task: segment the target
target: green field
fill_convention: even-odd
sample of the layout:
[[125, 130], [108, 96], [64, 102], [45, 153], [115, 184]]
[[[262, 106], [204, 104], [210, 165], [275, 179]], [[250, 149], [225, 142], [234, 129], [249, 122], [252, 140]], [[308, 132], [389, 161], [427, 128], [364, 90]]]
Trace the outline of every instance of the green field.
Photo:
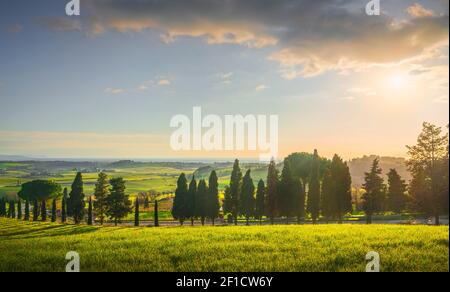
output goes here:
[[0, 271], [64, 271], [66, 263], [65, 256], [68, 251], [75, 251], [80, 254], [82, 271], [225, 271], [364, 271], [366, 266], [365, 255], [370, 251], [379, 252], [381, 259], [381, 271], [449, 271], [448, 263], [449, 255], [449, 227], [408, 226], [390, 225], [324, 225], [243, 227], [205, 227], [127, 228], [78, 226], [43, 223], [27, 223], [6, 219], [0, 219]]

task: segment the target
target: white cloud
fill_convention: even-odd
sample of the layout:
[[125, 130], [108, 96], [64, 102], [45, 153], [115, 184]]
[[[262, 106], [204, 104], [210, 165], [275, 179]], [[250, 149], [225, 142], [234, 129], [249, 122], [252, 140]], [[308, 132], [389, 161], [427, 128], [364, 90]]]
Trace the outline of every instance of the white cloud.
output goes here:
[[410, 16], [419, 18], [422, 17], [430, 17], [434, 16], [434, 11], [427, 9], [420, 4], [419, 3], [415, 3], [415, 4], [407, 8], [407, 12]]
[[163, 79], [159, 80], [157, 84], [160, 86], [167, 86], [171, 84], [170, 80], [166, 79]]
[[267, 85], [261, 84], [263, 85], [259, 85], [254, 89], [259, 92], [259, 91], [263, 91], [269, 88]]
[[117, 95], [125, 93], [125, 90], [120, 88], [106, 88], [104, 91], [105, 93], [110, 94]]

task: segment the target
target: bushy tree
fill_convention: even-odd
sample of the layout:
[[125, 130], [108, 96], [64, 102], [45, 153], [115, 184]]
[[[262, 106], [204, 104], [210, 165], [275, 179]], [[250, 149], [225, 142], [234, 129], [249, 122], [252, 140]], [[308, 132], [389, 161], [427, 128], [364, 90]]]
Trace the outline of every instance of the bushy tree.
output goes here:
[[41, 218], [42, 222], [47, 220], [47, 216], [46, 201], [56, 199], [61, 196], [61, 186], [54, 181], [46, 180], [35, 180], [22, 184], [21, 189], [18, 193], [19, 198], [35, 202], [35, 205], [33, 209], [33, 219], [37, 220], [39, 213], [39, 202], [41, 203], [40, 208]]
[[263, 180], [261, 179], [258, 183], [256, 194], [255, 209], [255, 216], [259, 221], [261, 226], [262, 222], [262, 217], [264, 216], [265, 212], [266, 192], [266, 188]]
[[372, 165], [370, 172], [365, 173], [365, 183], [363, 184], [363, 188], [365, 192], [362, 197], [363, 201], [363, 209], [366, 215], [368, 224], [372, 223], [372, 215], [382, 210], [382, 206], [384, 194], [384, 182], [382, 176], [382, 170], [379, 166], [379, 159], [375, 159]]
[[[413, 180], [417, 177], [424, 176], [423, 179], [429, 183], [429, 192], [421, 194], [414, 192], [411, 195], [419, 211], [435, 216], [435, 224], [440, 225], [439, 216], [448, 210], [448, 145], [448, 134], [443, 134], [441, 128], [429, 123], [424, 123], [422, 131], [417, 140], [417, 144], [413, 146], [408, 146], [408, 151], [409, 159], [407, 163], [409, 169], [413, 176]], [[425, 199], [426, 203], [420, 202]]]
[[246, 225], [249, 225], [249, 219], [255, 215], [255, 199], [254, 195], [255, 191], [255, 187], [253, 181], [251, 177], [251, 170], [248, 170], [245, 175], [243, 179], [240, 199], [239, 208], [239, 213], [246, 218]]
[[83, 181], [81, 172], [78, 172], [72, 184], [67, 206], [68, 215], [73, 217], [75, 224], [79, 224], [84, 217], [85, 211], [85, 200], [84, 202], [85, 196], [83, 186]]
[[407, 198], [406, 194], [407, 186], [405, 182], [398, 173], [395, 169], [391, 169], [388, 175], [388, 180], [387, 199], [388, 207], [389, 211], [394, 211], [392, 212], [398, 213], [402, 212], [405, 208], [407, 203]]
[[100, 221], [100, 225], [104, 225], [105, 215], [107, 208], [106, 199], [109, 193], [109, 188], [108, 177], [105, 173], [101, 172], [102, 173], [99, 173], [97, 182], [95, 186], [94, 197], [95, 195], [94, 209]]
[[219, 192], [218, 187], [219, 189], [218, 179], [217, 175], [215, 171], [212, 171], [209, 177], [208, 197], [207, 198], [207, 217], [212, 220], [212, 225], [215, 225], [215, 219], [218, 218], [220, 209], [219, 196]]
[[266, 203], [266, 207], [267, 205], [266, 211], [272, 225], [274, 224], [274, 220], [278, 213], [278, 205], [279, 183], [279, 176], [278, 171], [276, 167], [275, 161], [272, 159], [269, 165], [268, 170], [267, 184], [266, 197], [267, 202]]
[[175, 192], [175, 196], [172, 208], [172, 215], [175, 219], [179, 221], [182, 226], [184, 222], [188, 217], [188, 210], [187, 212], [188, 206], [187, 202], [188, 198], [188, 189], [186, 176], [183, 172], [179, 177], [177, 181], [177, 187]]
[[319, 217], [320, 209], [320, 179], [319, 175], [320, 159], [316, 149], [314, 152], [313, 160], [311, 164], [311, 172], [309, 178], [309, 189], [307, 203], [307, 210], [310, 214], [314, 225]]
[[107, 208], [106, 215], [111, 218], [114, 222], [115, 226], [117, 226], [119, 221], [125, 217], [132, 212], [132, 203], [129, 199], [129, 196], [125, 192], [126, 188], [124, 178], [115, 178], [110, 180], [111, 189], [110, 190], [110, 194], [107, 198], [106, 203], [107, 201]]

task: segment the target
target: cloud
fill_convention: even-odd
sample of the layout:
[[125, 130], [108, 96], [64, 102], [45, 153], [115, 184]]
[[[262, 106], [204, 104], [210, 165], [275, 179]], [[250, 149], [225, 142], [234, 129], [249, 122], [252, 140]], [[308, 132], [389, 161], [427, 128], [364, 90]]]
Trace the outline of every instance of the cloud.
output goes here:
[[259, 85], [254, 89], [259, 92], [259, 91], [263, 91], [269, 88], [267, 85], [261, 84], [263, 85]]
[[106, 88], [104, 91], [105, 93], [110, 94], [117, 95], [125, 93], [125, 90], [120, 88]]
[[6, 29], [7, 32], [12, 33], [18, 33], [22, 32], [23, 28], [23, 26], [19, 24], [13, 24], [9, 26]]
[[149, 89], [148, 86], [144, 85], [142, 85], [138, 87], [138, 90], [141, 91], [147, 91]]
[[232, 78], [234, 74], [233, 72], [230, 72], [226, 73], [221, 73], [220, 72], [219, 77], [221, 81], [221, 83], [226, 84], [231, 84], [232, 82]]
[[415, 4], [407, 8], [407, 10], [406, 10], [409, 15], [413, 17], [419, 17], [417, 18], [424, 17], [430, 17], [434, 16], [434, 12], [431, 10], [429, 10], [424, 7], [420, 4], [419, 3], [415, 3]]
[[65, 32], [68, 31], [81, 31], [83, 28], [82, 22], [80, 20], [76, 19], [71, 19], [64, 17], [42, 17], [37, 19], [38, 24], [50, 30], [55, 31]]
[[[180, 37], [192, 37], [201, 38], [209, 45], [230, 44], [240, 45], [251, 48], [262, 48], [271, 47], [274, 52], [268, 55], [268, 59], [278, 63], [280, 74], [287, 79], [302, 77], [313, 77], [332, 70], [340, 73], [364, 70], [373, 66], [387, 66], [412, 60], [423, 59], [429, 56], [429, 51], [438, 46], [448, 46], [449, 22], [448, 12], [438, 15], [418, 4], [405, 8], [413, 18], [402, 21], [386, 14], [375, 17], [368, 17], [364, 12], [365, 3], [360, 0], [276, 0], [226, 0], [174, 0], [170, 1], [148, 0], [104, 0], [87, 2], [85, 6], [90, 15], [96, 15], [85, 21], [85, 28], [92, 34], [97, 35], [111, 29], [120, 32], [140, 32], [149, 28], [161, 33], [163, 41], [168, 43], [176, 41]], [[78, 27], [75, 23], [55, 26], [61, 28]]]
[[170, 80], [166, 79], [163, 79], [159, 80], [157, 84], [160, 86], [167, 86], [171, 84]]
[[350, 88], [348, 91], [349, 93], [354, 94], [366, 96], [373, 96], [377, 95], [376, 91], [375, 91], [370, 88], [366, 88], [357, 87], [353, 88]]

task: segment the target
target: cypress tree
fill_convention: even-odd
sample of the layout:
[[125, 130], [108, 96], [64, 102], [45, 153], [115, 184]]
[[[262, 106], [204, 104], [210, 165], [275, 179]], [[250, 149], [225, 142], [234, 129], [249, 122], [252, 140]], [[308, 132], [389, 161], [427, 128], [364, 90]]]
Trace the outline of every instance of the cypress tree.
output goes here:
[[274, 219], [278, 213], [278, 204], [279, 180], [278, 171], [276, 167], [275, 161], [272, 159], [269, 165], [268, 171], [267, 184], [267, 215], [270, 219], [271, 224], [274, 225]]
[[94, 193], [95, 197], [94, 208], [98, 217], [100, 221], [100, 224], [103, 225], [107, 208], [106, 201], [109, 191], [108, 177], [105, 173], [101, 172], [102, 173], [99, 173], [97, 182], [95, 186], [95, 191]]
[[8, 217], [12, 219], [15, 219], [15, 205], [14, 201], [10, 201], [9, 204], [9, 208]]
[[36, 199], [34, 199], [33, 208], [33, 220], [34, 222], [38, 221], [39, 213], [39, 207], [38, 200]]
[[208, 198], [207, 207], [207, 217], [211, 219], [213, 227], [215, 224], [215, 220], [219, 215], [220, 208], [219, 197], [219, 193], [218, 186], [219, 188], [217, 173], [216, 175], [216, 171], [212, 171], [209, 178]]
[[312, 220], [314, 225], [319, 217], [320, 207], [320, 192], [319, 169], [319, 163], [320, 165], [319, 156], [317, 150], [315, 150], [314, 153], [309, 180], [310, 181], [309, 186], [308, 198], [307, 203], [307, 210], [311, 215]]
[[404, 181], [395, 169], [391, 169], [388, 175], [388, 187], [387, 196], [388, 206], [389, 210], [394, 212], [399, 213], [404, 210], [406, 204], [407, 198], [405, 194], [407, 186]]
[[181, 226], [182, 225], [183, 225], [185, 220], [187, 219], [187, 214], [188, 214], [187, 210], [188, 206], [187, 204], [188, 194], [188, 189], [186, 176], [183, 172], [179, 177], [177, 181], [177, 188], [175, 192], [175, 196], [172, 208], [172, 216], [173, 216], [175, 220], [179, 220]]
[[139, 199], [140, 198], [136, 197], [135, 204], [135, 219], [134, 226], [137, 227], [140, 225], [140, 220], [139, 215], [140, 217], [139, 204]]
[[90, 195], [89, 200], [88, 211], [88, 215], [87, 224], [91, 226], [93, 225], [93, 205], [92, 198]]
[[195, 203], [196, 201], [196, 206], [195, 217], [196, 217], [200, 218], [202, 226], [206, 225], [205, 224], [205, 220], [207, 215], [207, 208], [208, 188], [205, 180], [200, 180], [197, 190], [196, 194], [196, 198]]
[[279, 202], [280, 215], [285, 216], [287, 224], [289, 223], [289, 217], [293, 215], [294, 211], [294, 206], [293, 202], [295, 202], [296, 186], [296, 182], [294, 178], [289, 160], [286, 159], [284, 162], [283, 172], [282, 170], [280, 185]]
[[363, 203], [363, 209], [366, 215], [368, 225], [372, 223], [372, 217], [374, 213], [381, 211], [384, 186], [383, 182], [383, 178], [381, 177], [382, 171], [379, 165], [379, 160], [375, 159], [372, 165], [370, 172], [365, 173], [365, 182], [363, 186], [365, 192], [362, 197]]
[[79, 224], [84, 217], [85, 207], [85, 203], [84, 199], [85, 197], [83, 189], [83, 181], [81, 172], [78, 172], [72, 184], [71, 189], [70, 195], [68, 201], [68, 214], [74, 218], [75, 224]]
[[26, 199], [25, 204], [25, 210], [24, 217], [24, 221], [29, 221], [30, 219], [30, 206], [29, 201], [30, 200]]
[[244, 216], [246, 219], [246, 224], [248, 227], [250, 217], [254, 216], [255, 214], [255, 196], [254, 198], [255, 187], [253, 183], [253, 181], [251, 177], [251, 170], [248, 170], [243, 178], [242, 187], [239, 205], [240, 215]]
[[255, 217], [259, 220], [260, 226], [262, 223], [262, 217], [263, 217], [265, 213], [265, 209], [266, 191], [264, 181], [261, 179], [258, 184], [257, 188], [255, 206]]
[[57, 204], [56, 199], [53, 199], [52, 204], [51, 218], [51, 222], [56, 222], [57, 218]]
[[239, 161], [237, 158], [234, 163], [230, 181], [229, 192], [229, 198], [230, 202], [228, 202], [234, 221], [235, 226], [236, 225], [238, 224], [239, 198], [241, 194], [242, 184], [242, 173], [239, 165]]
[[110, 194], [107, 198], [106, 202], [108, 207], [106, 214], [108, 216], [114, 220], [115, 226], [117, 226], [118, 222], [123, 218], [133, 211], [132, 203], [129, 199], [129, 196], [125, 192], [126, 188], [124, 178], [115, 178], [110, 180], [111, 187]]
[[333, 207], [338, 203], [334, 200], [336, 199], [334, 195], [334, 184], [330, 169], [327, 169], [324, 174], [322, 186], [321, 207], [322, 214], [326, 220], [327, 222], [331, 219], [333, 218], [333, 213], [334, 215]]
[[0, 200], [0, 217], [6, 217], [7, 213], [6, 208], [6, 202], [4, 197], [3, 196]]
[[46, 201], [44, 200], [42, 200], [41, 205], [41, 219], [43, 222], [47, 221], [47, 216]]
[[17, 206], [17, 219], [21, 220], [22, 218], [22, 206], [21, 199], [19, 198]]
[[303, 185], [302, 180], [298, 178], [299, 179], [294, 179], [294, 198], [293, 202], [294, 213], [297, 218], [297, 224], [301, 223], [305, 216], [305, 202], [306, 196], [305, 189]]
[[68, 193], [67, 188], [65, 188], [63, 194], [61, 210], [61, 221], [62, 223], [66, 223], [67, 219], [67, 201]]
[[158, 205], [158, 201], [155, 197], [154, 212], [154, 225], [155, 227], [159, 227], [159, 214]]
[[192, 179], [189, 185], [188, 195], [187, 200], [187, 218], [191, 218], [191, 226], [194, 226], [195, 214], [196, 203], [197, 189], [197, 183], [195, 179], [195, 176], [193, 175]]

